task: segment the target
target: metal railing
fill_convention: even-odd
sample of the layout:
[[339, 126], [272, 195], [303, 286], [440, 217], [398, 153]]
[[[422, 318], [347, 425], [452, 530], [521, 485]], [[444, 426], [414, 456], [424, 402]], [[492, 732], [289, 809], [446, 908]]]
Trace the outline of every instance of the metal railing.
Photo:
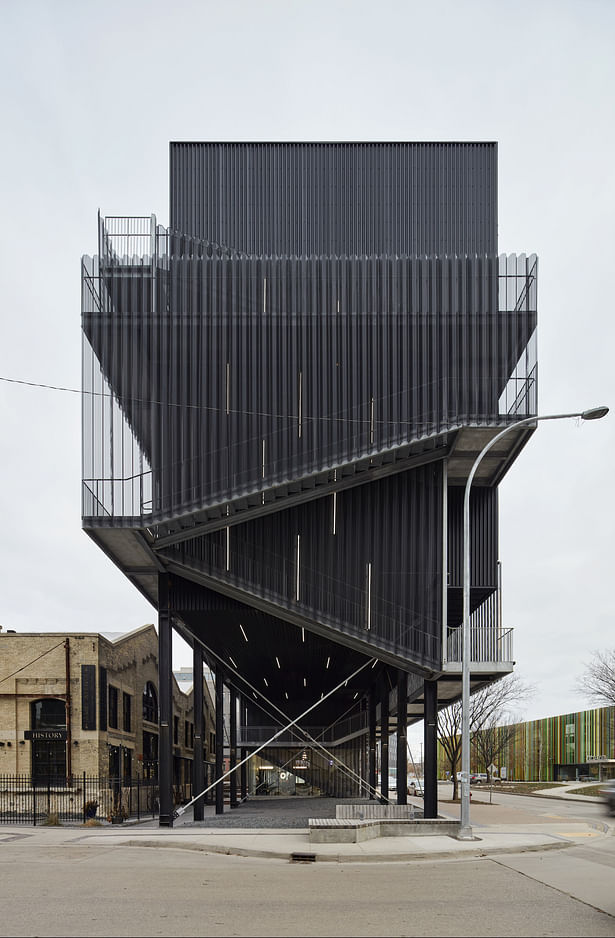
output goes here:
[[129, 819], [155, 818], [159, 810], [159, 788], [157, 779], [150, 779], [88, 776], [84, 774], [69, 780], [35, 777], [28, 775], [0, 775], [0, 824], [37, 825], [78, 824], [95, 821], [102, 823], [119, 823]]
[[[474, 626], [470, 625], [470, 662], [475, 664], [482, 663], [507, 663], [513, 661], [513, 629], [489, 626]], [[463, 651], [462, 629], [458, 628], [450, 631], [447, 642], [447, 662], [452, 663], [461, 663]]]
[[157, 234], [157, 225], [155, 215], [145, 216], [109, 216], [103, 217], [99, 215], [99, 256], [104, 257], [107, 263], [128, 264], [131, 258], [152, 258], [158, 255]]

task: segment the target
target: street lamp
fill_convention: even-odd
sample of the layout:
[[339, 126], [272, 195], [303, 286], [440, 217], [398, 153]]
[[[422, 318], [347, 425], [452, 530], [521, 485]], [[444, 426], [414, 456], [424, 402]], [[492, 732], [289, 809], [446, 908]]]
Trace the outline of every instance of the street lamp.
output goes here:
[[603, 418], [608, 412], [610, 408], [603, 406], [576, 413], [561, 414], [529, 417], [511, 424], [498, 433], [481, 451], [474, 462], [466, 482], [464, 498], [463, 533], [463, 556], [464, 560], [463, 575], [462, 676], [462, 755], [460, 825], [458, 840], [472, 840], [473, 836], [469, 815], [470, 795], [469, 773], [470, 769], [469, 711], [470, 683], [470, 540], [469, 509], [470, 491], [473, 479], [480, 462], [489, 450], [506, 434], [523, 426], [543, 420], [551, 420], [577, 418], [584, 420], [593, 420]]

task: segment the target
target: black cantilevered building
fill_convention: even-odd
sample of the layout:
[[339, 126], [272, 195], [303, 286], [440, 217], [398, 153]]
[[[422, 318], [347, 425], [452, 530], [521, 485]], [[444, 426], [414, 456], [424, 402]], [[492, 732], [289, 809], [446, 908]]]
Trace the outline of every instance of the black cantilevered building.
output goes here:
[[[425, 814], [436, 814], [436, 711], [461, 694], [462, 550], [462, 492], [474, 457], [502, 427], [536, 413], [536, 256], [497, 254], [497, 146], [493, 143], [172, 143], [170, 149], [170, 225], [162, 228], [153, 217], [99, 217], [98, 254], [82, 262], [83, 391], [83, 527], [159, 611], [161, 824], [172, 823], [171, 629], [176, 629], [194, 648], [195, 676], [205, 662], [216, 672], [220, 721], [223, 683], [231, 688], [230, 761], [267, 743], [266, 757], [284, 764], [300, 750], [302, 771], [322, 791], [337, 795], [371, 794], [376, 786], [376, 740], [381, 742], [381, 797], [388, 796], [388, 736], [397, 734], [398, 799], [406, 799], [406, 725], [425, 718]], [[512, 671], [512, 635], [501, 622], [498, 553], [498, 484], [533, 430], [526, 426], [510, 433], [481, 463], [471, 498], [472, 686], [477, 687]], [[216, 764], [222, 773], [222, 725], [219, 721]], [[195, 757], [195, 793], [204, 781]], [[231, 800], [236, 799], [236, 772], [231, 777]], [[299, 724], [272, 736], [300, 715]]]

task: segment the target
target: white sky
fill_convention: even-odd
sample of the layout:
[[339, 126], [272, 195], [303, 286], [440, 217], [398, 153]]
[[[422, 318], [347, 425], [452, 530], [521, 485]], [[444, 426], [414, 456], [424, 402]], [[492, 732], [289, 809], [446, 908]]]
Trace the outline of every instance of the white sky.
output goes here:
[[[496, 140], [499, 145], [499, 251], [539, 254], [539, 394], [541, 414], [575, 411], [603, 403], [615, 408], [614, 183], [615, 4], [610, 0], [488, 2], [365, 0], [224, 0], [176, 0], [172, 3], [63, 0], [2, 0], [0, 7], [0, 73], [2, 78], [1, 377], [80, 388], [80, 256], [96, 250], [96, 214], [157, 214], [160, 223], [168, 224], [168, 144], [170, 140]], [[537, 687], [536, 696], [518, 715], [531, 719], [584, 708], [588, 703], [572, 689], [592, 650], [612, 646], [615, 602], [613, 563], [615, 416], [578, 427], [571, 420], [542, 424], [500, 488], [505, 624], [513, 628], [518, 675]], [[80, 395], [0, 382], [1, 459], [0, 625], [18, 630], [128, 630], [155, 619], [154, 612], [80, 528]], [[190, 653], [178, 647], [174, 665], [190, 664]], [[420, 735], [410, 737], [417, 758]]]

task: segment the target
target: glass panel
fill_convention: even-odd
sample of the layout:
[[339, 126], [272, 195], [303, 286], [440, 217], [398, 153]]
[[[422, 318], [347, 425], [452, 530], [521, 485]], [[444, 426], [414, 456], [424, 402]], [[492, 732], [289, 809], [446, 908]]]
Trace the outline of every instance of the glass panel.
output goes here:
[[52, 698], [34, 701], [31, 706], [31, 729], [57, 729], [66, 727], [66, 710], [64, 701]]

